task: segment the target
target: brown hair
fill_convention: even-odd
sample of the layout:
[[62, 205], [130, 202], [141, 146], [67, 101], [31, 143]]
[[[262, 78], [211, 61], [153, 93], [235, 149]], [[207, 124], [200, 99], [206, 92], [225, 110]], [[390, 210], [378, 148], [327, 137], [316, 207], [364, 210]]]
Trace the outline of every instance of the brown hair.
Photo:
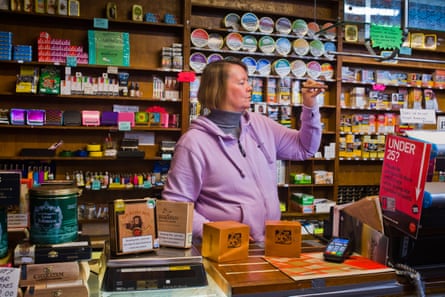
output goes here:
[[203, 109], [216, 109], [220, 107], [221, 101], [226, 97], [228, 74], [228, 68], [232, 65], [240, 65], [247, 73], [247, 67], [241, 60], [232, 58], [230, 59], [222, 60], [213, 62], [207, 65], [204, 70], [201, 76], [201, 80], [200, 85], [198, 92], [198, 99]]

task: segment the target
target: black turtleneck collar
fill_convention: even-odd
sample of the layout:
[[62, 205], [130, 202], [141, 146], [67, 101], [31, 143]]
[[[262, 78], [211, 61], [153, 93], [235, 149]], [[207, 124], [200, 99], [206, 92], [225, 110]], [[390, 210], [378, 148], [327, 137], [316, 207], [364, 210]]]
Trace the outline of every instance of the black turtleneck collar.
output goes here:
[[232, 112], [215, 109], [212, 109], [210, 113], [207, 116], [210, 120], [223, 130], [223, 132], [232, 134], [238, 139], [240, 132], [240, 119], [243, 112]]

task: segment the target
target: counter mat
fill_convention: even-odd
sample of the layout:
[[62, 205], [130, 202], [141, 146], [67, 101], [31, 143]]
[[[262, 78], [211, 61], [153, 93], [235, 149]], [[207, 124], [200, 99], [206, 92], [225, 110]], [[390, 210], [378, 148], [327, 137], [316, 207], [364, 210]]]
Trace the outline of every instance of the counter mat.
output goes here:
[[342, 263], [329, 262], [324, 260], [322, 253], [303, 253], [300, 258], [265, 257], [264, 258], [265, 260], [296, 281], [317, 278], [330, 278], [342, 276], [351, 276], [367, 274], [393, 272], [395, 270], [384, 265], [359, 255], [352, 255]]

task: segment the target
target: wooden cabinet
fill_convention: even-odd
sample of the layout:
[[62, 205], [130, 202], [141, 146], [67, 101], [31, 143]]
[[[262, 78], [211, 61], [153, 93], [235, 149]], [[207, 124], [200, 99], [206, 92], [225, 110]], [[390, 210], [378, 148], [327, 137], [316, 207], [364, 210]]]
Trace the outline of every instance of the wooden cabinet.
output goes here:
[[[46, 166], [54, 170], [56, 179], [64, 179], [67, 174], [73, 177], [75, 172], [99, 172], [113, 174], [130, 175], [154, 172], [154, 166], [168, 162], [160, 153], [160, 142], [165, 141], [176, 141], [188, 126], [188, 91], [179, 86], [179, 96], [168, 100], [164, 94], [158, 95], [153, 92], [155, 81], [165, 82], [168, 77], [176, 78], [183, 67], [175, 69], [162, 64], [162, 50], [175, 44], [184, 45], [186, 1], [179, 0], [159, 1], [138, 1], [145, 13], [151, 12], [159, 18], [159, 22], [154, 23], [131, 20], [132, 1], [117, 3], [116, 18], [105, 22], [107, 1], [81, 2], [79, 16], [65, 16], [42, 13], [0, 10], [0, 23], [1, 31], [12, 33], [12, 45], [32, 45], [33, 61], [0, 61], [0, 93], [1, 109], [35, 109], [67, 111], [95, 110], [100, 112], [111, 111], [116, 105], [136, 107], [142, 112], [150, 108], [163, 108], [168, 114], [177, 116], [177, 124], [168, 126], [136, 125], [130, 129], [116, 125], [108, 126], [26, 125], [1, 124], [0, 131], [2, 142], [0, 149], [0, 163], [4, 169], [11, 169]], [[50, 66], [60, 71], [62, 79], [69, 74], [76, 76], [80, 73], [84, 76], [99, 78], [105, 74], [112, 76], [119, 72], [129, 73], [129, 82], [138, 84], [141, 93], [140, 97], [76, 94], [64, 95], [16, 93], [16, 78], [23, 66], [40, 69]], [[69, 40], [72, 45], [83, 48], [83, 52], [88, 53], [88, 30], [104, 31], [104, 25], [108, 31], [129, 33], [130, 64], [126, 66], [110, 66], [94, 64], [67, 64], [63, 61], [39, 61], [37, 54], [38, 39], [42, 32], [54, 39]], [[74, 152], [85, 149], [89, 144], [102, 145], [110, 136], [117, 145], [129, 134], [142, 134], [145, 142], [139, 145], [139, 149], [145, 153], [145, 158], [92, 157], [73, 154], [66, 156], [59, 156], [60, 151]], [[25, 148], [47, 148], [60, 140], [64, 142], [54, 156], [20, 156], [21, 151]], [[95, 202], [106, 202], [117, 197], [132, 197], [134, 193], [108, 190], [101, 195], [93, 194]], [[163, 20], [168, 16], [173, 17], [177, 23], [168, 24]], [[153, 193], [153, 189], [139, 192], [139, 196]], [[180, 52], [184, 59], [184, 49], [182, 45]]]

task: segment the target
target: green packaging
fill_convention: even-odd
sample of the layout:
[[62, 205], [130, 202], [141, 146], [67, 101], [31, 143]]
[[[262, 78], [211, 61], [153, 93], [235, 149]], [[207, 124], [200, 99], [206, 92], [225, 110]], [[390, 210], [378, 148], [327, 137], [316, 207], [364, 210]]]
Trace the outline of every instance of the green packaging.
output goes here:
[[130, 42], [129, 33], [125, 32], [114, 32], [90, 30], [88, 32], [89, 58], [89, 64], [119, 66], [130, 66]]

